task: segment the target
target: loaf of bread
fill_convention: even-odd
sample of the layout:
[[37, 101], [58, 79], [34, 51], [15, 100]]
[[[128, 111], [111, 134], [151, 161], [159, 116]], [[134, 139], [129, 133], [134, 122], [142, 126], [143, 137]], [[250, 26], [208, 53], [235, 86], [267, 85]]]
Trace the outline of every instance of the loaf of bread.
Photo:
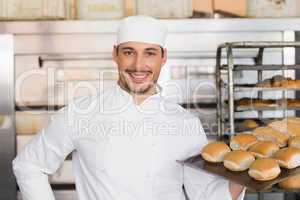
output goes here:
[[204, 160], [214, 163], [223, 162], [224, 156], [231, 151], [231, 150], [228, 145], [223, 142], [219, 141], [215, 141], [217, 142], [212, 142], [208, 144], [202, 149], [201, 154]]
[[259, 159], [254, 161], [251, 165], [248, 172], [249, 176], [259, 181], [268, 181], [274, 179], [279, 175], [281, 171], [279, 166], [275, 159], [268, 158], [262, 158], [264, 159]]
[[286, 146], [289, 138], [289, 136], [285, 134], [273, 129], [273, 128], [266, 126], [268, 127], [260, 127], [256, 128], [253, 132], [253, 136], [254, 134], [256, 136], [258, 140], [263, 141], [270, 141], [276, 144], [280, 147], [282, 147]]
[[232, 137], [230, 141], [230, 146], [232, 150], [246, 150], [252, 145], [257, 142], [257, 140], [255, 136], [251, 134], [245, 134], [241, 133], [237, 135]]
[[289, 169], [292, 169], [297, 167], [300, 166], [300, 150], [299, 148], [291, 147], [287, 147], [282, 149], [281, 149], [274, 154], [273, 157], [279, 164], [281, 167]]
[[276, 144], [270, 141], [260, 141], [256, 143], [249, 148], [249, 151], [253, 153], [257, 158], [268, 158], [272, 157], [273, 154], [279, 150], [279, 146]]
[[245, 151], [239, 150], [235, 150], [237, 151], [232, 151], [226, 154], [223, 161], [224, 167], [232, 171], [243, 171], [249, 168], [249, 167], [255, 159], [254, 155], [252, 153]]

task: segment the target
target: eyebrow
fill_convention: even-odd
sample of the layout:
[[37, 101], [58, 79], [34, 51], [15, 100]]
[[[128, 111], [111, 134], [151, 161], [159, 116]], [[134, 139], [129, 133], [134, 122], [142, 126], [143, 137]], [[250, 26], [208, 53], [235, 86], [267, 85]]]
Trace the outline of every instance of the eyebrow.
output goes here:
[[128, 47], [121, 47], [121, 50], [134, 50], [134, 48]]
[[145, 51], [159, 51], [159, 49], [155, 48], [146, 48]]
[[[145, 51], [159, 51], [159, 49], [151, 47], [147, 48], [146, 47]], [[125, 47], [121, 48], [121, 50], [136, 50], [134, 48], [130, 47]]]

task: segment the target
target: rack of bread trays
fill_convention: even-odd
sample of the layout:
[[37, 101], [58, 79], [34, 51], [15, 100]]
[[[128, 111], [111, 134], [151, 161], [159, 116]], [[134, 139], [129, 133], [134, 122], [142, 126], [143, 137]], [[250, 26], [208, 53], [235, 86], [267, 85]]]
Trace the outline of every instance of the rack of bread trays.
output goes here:
[[[289, 192], [300, 191], [300, 118], [296, 117], [295, 110], [300, 109], [300, 99], [295, 98], [296, 91], [300, 89], [300, 80], [296, 80], [292, 77], [295, 70], [300, 69], [300, 65], [274, 64], [266, 64], [264, 60], [266, 52], [278, 51], [282, 53], [285, 48], [295, 49], [300, 46], [300, 42], [236, 42], [221, 44], [217, 50], [216, 76], [217, 92], [217, 102], [218, 140], [209, 143], [202, 149], [200, 154], [179, 162], [195, 168], [204, 170], [244, 185], [250, 191], [257, 192], [274, 191]], [[247, 50], [253, 52], [252, 64], [247, 63], [237, 64], [234, 53]], [[255, 74], [255, 83], [237, 83], [236, 76], [242, 72], [251, 72]], [[264, 110], [273, 113], [279, 112], [281, 116], [273, 117], [269, 117], [264, 116]], [[243, 112], [250, 112], [256, 113], [253, 118], [248, 116], [239, 118]], [[224, 135], [229, 135], [229, 140], [224, 140]], [[270, 78], [266, 77], [266, 71], [268, 75], [272, 74]], [[269, 96], [264, 92], [269, 92]]]

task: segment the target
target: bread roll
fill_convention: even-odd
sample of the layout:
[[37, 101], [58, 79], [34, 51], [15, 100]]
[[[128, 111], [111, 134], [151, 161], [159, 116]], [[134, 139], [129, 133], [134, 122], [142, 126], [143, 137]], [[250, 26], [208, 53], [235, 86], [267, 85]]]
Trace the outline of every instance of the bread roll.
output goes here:
[[264, 159], [259, 159], [254, 161], [251, 165], [248, 172], [249, 176], [259, 181], [268, 181], [274, 179], [279, 175], [281, 171], [279, 166], [275, 159], [268, 158], [262, 158]]
[[300, 100], [298, 99], [288, 99], [287, 102], [287, 106], [290, 107], [300, 107]]
[[288, 142], [289, 146], [290, 147], [300, 148], [300, 136], [295, 136], [297, 137], [293, 137], [289, 139], [289, 144]]
[[293, 176], [289, 178], [288, 178], [283, 181], [279, 183], [279, 187], [283, 188], [284, 189], [300, 189], [300, 175], [295, 175], [297, 176]]
[[253, 102], [253, 106], [257, 108], [264, 107], [276, 107], [277, 105], [275, 101], [274, 100], [270, 100], [262, 99], [263, 100], [259, 99], [254, 99]]
[[276, 130], [289, 136], [290, 137], [294, 137], [298, 135], [300, 135], [300, 120], [298, 118], [292, 117], [294, 118], [288, 118], [283, 120], [277, 121], [272, 122], [268, 124], [268, 126], [275, 130]]
[[236, 105], [240, 107], [254, 107], [258, 108], [263, 107], [271, 107], [278, 106], [276, 105], [274, 100], [259, 99], [247, 98], [243, 98], [241, 99], [236, 101]]
[[292, 123], [300, 123], [300, 118], [298, 117], [286, 117], [288, 118], [284, 119], [285, 120]]
[[261, 82], [256, 84], [256, 87], [272, 87], [271, 80], [272, 79], [265, 79], [265, 80]]
[[253, 153], [256, 157], [261, 158], [268, 158], [272, 156], [273, 154], [279, 150], [279, 146], [276, 144], [272, 142], [268, 141], [260, 141], [256, 143], [249, 148], [249, 151]]
[[240, 134], [233, 137], [232, 138], [230, 142], [230, 146], [232, 150], [246, 150], [252, 145], [257, 142], [257, 140], [255, 136], [250, 134]]
[[275, 159], [276, 159], [280, 166], [284, 168], [291, 169], [295, 168], [299, 166], [300, 166], [300, 150], [299, 148], [291, 147], [287, 147], [282, 149], [281, 149], [274, 154], [273, 157]]
[[283, 82], [287, 81], [287, 78], [283, 77], [285, 76], [280, 75], [276, 75], [272, 77], [271, 80], [272, 87], [282, 87]]
[[231, 150], [228, 145], [223, 142], [218, 141], [216, 142], [212, 142], [206, 145], [202, 150], [201, 154], [204, 160], [208, 161], [209, 162], [217, 163], [218, 162], [222, 162], [224, 158], [225, 154], [226, 154], [231, 151]]
[[297, 88], [298, 87], [297, 82], [296, 80], [290, 80], [292, 79], [288, 80], [282, 83], [282, 87], [287, 88]]
[[259, 125], [256, 121], [251, 119], [248, 119], [243, 121], [243, 126], [246, 128], [253, 129], [258, 127]]
[[300, 80], [295, 80], [295, 82], [296, 88], [300, 88]]
[[226, 168], [232, 171], [243, 171], [247, 169], [248, 169], [251, 164], [255, 159], [254, 155], [252, 153], [245, 151], [240, 150], [236, 150], [230, 152], [225, 155], [223, 163], [225, 168]]
[[280, 146], [278, 147], [282, 147], [286, 146], [289, 138], [288, 135], [282, 133], [278, 131], [273, 129], [270, 127], [258, 127], [260, 128], [256, 128], [253, 132], [253, 136], [254, 134], [256, 136], [258, 140], [263, 141], [270, 141], [276, 143], [276, 144]]

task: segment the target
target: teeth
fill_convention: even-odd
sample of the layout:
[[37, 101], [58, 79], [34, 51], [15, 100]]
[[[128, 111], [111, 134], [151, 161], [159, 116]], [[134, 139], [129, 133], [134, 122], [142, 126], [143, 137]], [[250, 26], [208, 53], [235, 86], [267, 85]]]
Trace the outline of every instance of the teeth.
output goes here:
[[132, 76], [135, 78], [140, 78], [140, 79], [148, 77], [147, 76], [147, 74], [143, 73], [131, 73], [131, 77]]

